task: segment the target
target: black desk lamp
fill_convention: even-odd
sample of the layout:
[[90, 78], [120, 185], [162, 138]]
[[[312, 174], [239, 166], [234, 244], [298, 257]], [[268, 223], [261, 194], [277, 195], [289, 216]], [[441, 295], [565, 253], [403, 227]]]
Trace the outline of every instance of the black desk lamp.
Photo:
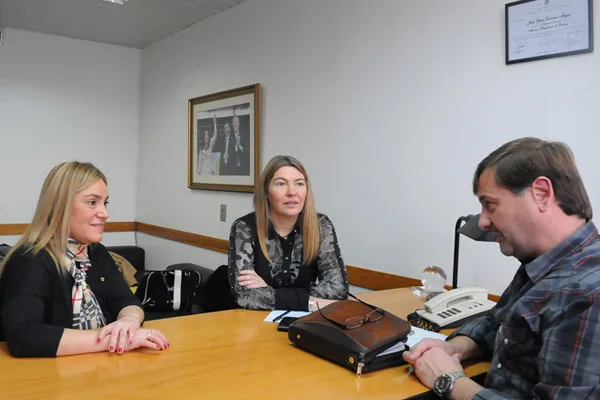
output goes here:
[[454, 248], [453, 273], [453, 279], [452, 288], [458, 288], [458, 271], [459, 247], [460, 233], [476, 241], [483, 242], [495, 242], [496, 240], [495, 236], [489, 231], [480, 229], [478, 225], [480, 214], [472, 215], [459, 217], [455, 225]]

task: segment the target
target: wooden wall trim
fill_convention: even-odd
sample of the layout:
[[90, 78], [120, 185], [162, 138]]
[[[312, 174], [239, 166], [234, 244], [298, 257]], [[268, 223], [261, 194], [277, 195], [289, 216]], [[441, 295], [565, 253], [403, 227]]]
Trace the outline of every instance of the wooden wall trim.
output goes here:
[[20, 235], [24, 233], [29, 224], [0, 224], [0, 235]]
[[135, 232], [137, 229], [137, 223], [134, 221], [130, 221], [126, 222], [107, 222], [105, 226], [105, 232]]
[[[105, 232], [126, 232], [135, 231], [157, 237], [227, 254], [229, 245], [228, 240], [188, 232], [141, 222], [131, 221], [125, 221], [123, 222], [107, 222], [105, 228]], [[350, 284], [374, 290], [381, 290], [405, 287], [420, 286], [421, 282], [417, 279], [350, 265], [346, 265]], [[29, 224], [0, 224], [0, 235], [22, 235]], [[492, 294], [488, 296], [492, 301], [498, 301], [499, 296]]]
[[[124, 222], [107, 222], [105, 226], [105, 232], [129, 232], [136, 231], [136, 221], [126, 221]], [[29, 224], [0, 224], [0, 235], [22, 235], [25, 231]]]
[[142, 233], [166, 239], [183, 243], [190, 245], [223, 253], [228, 254], [228, 241], [223, 239], [173, 229], [141, 222], [137, 222], [137, 231]]
[[372, 270], [356, 266], [347, 265], [347, 268], [349, 280], [352, 285], [368, 288], [374, 290], [381, 290], [422, 285], [421, 281], [416, 279], [393, 274], [379, 271]]

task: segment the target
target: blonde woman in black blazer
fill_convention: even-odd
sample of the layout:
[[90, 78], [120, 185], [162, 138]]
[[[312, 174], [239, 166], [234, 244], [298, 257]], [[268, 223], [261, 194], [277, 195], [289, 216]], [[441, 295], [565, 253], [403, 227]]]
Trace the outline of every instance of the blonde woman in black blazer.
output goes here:
[[107, 351], [119, 354], [141, 347], [162, 350], [168, 348], [168, 342], [160, 331], [140, 328], [144, 314], [138, 299], [129, 289], [106, 248], [100, 244], [108, 215], [107, 206], [108, 194], [106, 177], [91, 163], [65, 162], [53, 168], [44, 182], [33, 220], [22, 237], [0, 265], [0, 309], [3, 328], [9, 350], [15, 357], [49, 357]]

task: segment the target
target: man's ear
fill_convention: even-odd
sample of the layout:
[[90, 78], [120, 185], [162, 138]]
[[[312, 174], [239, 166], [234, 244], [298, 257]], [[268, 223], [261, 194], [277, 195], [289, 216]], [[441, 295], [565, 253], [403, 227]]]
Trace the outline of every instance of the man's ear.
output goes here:
[[530, 186], [533, 197], [541, 212], [543, 212], [547, 210], [550, 204], [550, 200], [554, 198], [554, 192], [552, 182], [550, 179], [544, 176], [539, 176], [534, 180]]

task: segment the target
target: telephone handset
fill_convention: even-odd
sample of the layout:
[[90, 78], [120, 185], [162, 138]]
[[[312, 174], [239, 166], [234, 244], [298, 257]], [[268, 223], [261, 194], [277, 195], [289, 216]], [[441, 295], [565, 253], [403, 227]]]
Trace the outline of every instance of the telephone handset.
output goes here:
[[417, 310], [416, 312], [419, 316], [444, 328], [451, 328], [459, 326], [468, 320], [473, 318], [491, 309], [497, 303], [490, 301], [487, 297], [488, 293], [486, 289], [475, 287], [465, 287], [448, 291], [438, 295], [424, 304], [424, 310]]

